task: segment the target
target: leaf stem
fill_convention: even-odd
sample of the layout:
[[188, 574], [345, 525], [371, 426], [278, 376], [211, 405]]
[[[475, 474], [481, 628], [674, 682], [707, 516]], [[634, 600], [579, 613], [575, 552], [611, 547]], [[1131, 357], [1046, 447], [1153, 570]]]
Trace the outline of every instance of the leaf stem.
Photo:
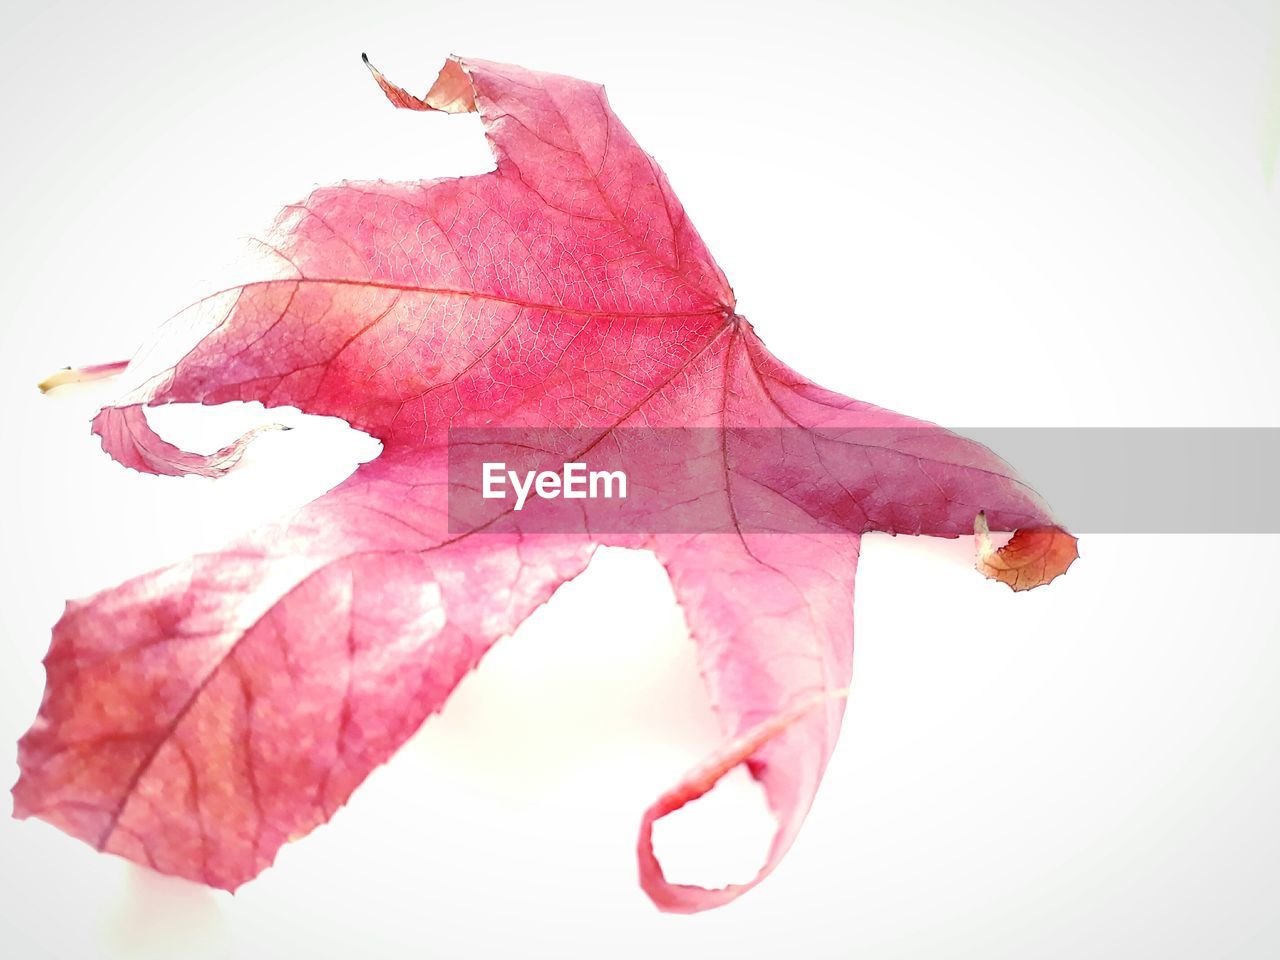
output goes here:
[[42, 381], [37, 385], [43, 394], [66, 384], [88, 382], [111, 378], [117, 375], [127, 367], [129, 360], [74, 368], [68, 367], [56, 372]]

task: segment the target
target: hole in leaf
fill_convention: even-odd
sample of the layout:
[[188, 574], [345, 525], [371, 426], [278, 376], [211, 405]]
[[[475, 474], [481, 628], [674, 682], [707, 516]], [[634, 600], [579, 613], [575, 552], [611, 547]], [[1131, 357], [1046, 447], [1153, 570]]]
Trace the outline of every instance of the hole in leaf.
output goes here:
[[653, 848], [668, 882], [696, 885], [711, 889], [751, 882], [765, 862], [777, 825], [761, 787], [741, 764], [728, 773], [706, 794], [656, 822], [653, 827]]
[[358, 466], [379, 456], [381, 443], [338, 418], [304, 414], [292, 407], [265, 408], [257, 402], [231, 402], [219, 405], [174, 404], [144, 409], [149, 426], [167, 442], [196, 453], [212, 453], [252, 429], [269, 424], [281, 424], [291, 429], [261, 433], [248, 446], [241, 461], [226, 475], [215, 480], [189, 477], [148, 477], [138, 488], [154, 521], [148, 525], [167, 541], [177, 541], [203, 549], [214, 548], [251, 529], [282, 520], [348, 478]]
[[170, 443], [195, 452], [210, 453], [231, 442], [249, 430], [267, 424], [279, 424], [291, 429], [287, 437], [261, 436], [246, 452], [246, 458], [252, 457], [255, 447], [260, 451], [268, 448], [263, 438], [290, 443], [289, 462], [302, 458], [307, 469], [322, 464], [340, 480], [351, 473], [360, 464], [375, 458], [381, 450], [381, 444], [371, 436], [354, 428], [339, 418], [304, 414], [295, 407], [274, 407], [268, 410], [262, 403], [234, 401], [210, 406], [191, 403], [168, 404], [143, 409], [150, 427]]

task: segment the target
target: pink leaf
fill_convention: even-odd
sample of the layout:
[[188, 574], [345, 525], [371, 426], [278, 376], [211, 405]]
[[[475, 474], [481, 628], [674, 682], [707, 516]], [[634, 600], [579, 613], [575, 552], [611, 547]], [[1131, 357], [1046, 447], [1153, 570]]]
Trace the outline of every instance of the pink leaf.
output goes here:
[[[213, 885], [234, 888], [269, 866], [280, 846], [327, 820], [366, 776], [434, 713], [489, 648], [584, 567], [600, 543], [653, 550], [671, 575], [726, 743], [645, 814], [639, 848], [642, 887], [660, 908], [688, 912], [729, 902], [771, 872], [798, 833], [836, 740], [851, 669], [853, 584], [861, 534], [873, 531], [959, 537], [980, 521], [1000, 530], [1031, 527], [998, 553], [984, 548], [979, 568], [1019, 590], [1050, 581], [1075, 559], [1074, 538], [1057, 528], [1042, 501], [988, 450], [951, 432], [823, 390], [775, 360], [736, 309], [733, 293], [659, 169], [612, 113], [599, 85], [480, 61], [451, 59], [422, 99], [373, 74], [392, 103], [412, 110], [479, 111], [498, 166], [488, 175], [414, 183], [340, 183], [284, 209], [263, 244], [274, 253], [274, 271], [196, 302], [133, 362], [143, 385], [99, 413], [93, 427], [110, 455], [141, 472], [217, 476], [233, 466], [251, 435], [209, 457], [182, 451], [156, 436], [142, 412], [148, 405], [249, 400], [342, 418], [382, 441], [383, 453], [288, 521], [70, 605], [54, 629], [42, 710], [21, 745], [15, 813], [39, 816], [100, 849]], [[594, 450], [621, 448], [625, 429], [700, 429], [688, 450], [652, 465], [646, 508], [575, 505], [549, 533], [530, 515], [501, 511], [478, 528], [450, 528], [450, 431], [501, 428], [586, 430]], [[650, 845], [651, 823], [701, 794], [741, 762], [762, 786], [779, 826], [769, 857], [752, 883], [716, 891], [667, 883]], [[675, 529], [643, 524], [687, 515], [692, 502], [698, 524]], [[154, 354], [180, 355], [177, 364], [146, 368]]]

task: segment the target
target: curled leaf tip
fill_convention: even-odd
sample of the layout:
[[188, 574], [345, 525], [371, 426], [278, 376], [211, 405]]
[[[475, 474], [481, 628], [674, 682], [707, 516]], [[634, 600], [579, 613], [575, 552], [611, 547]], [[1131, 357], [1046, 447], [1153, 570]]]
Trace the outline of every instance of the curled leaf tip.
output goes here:
[[[847, 699], [851, 690], [847, 686], [802, 696], [727, 742], [651, 805], [643, 816], [637, 845], [640, 885], [661, 910], [678, 913], [693, 913], [728, 903], [749, 890], [770, 874], [786, 851], [794, 832], [781, 823], [767, 861], [750, 882], [713, 888], [671, 882], [666, 877], [653, 847], [653, 827], [656, 822], [709, 792], [730, 770], [750, 760], [768, 744], [792, 728], [807, 722], [823, 723], [814, 714], [831, 701]], [[796, 817], [794, 810], [780, 813], [784, 820]]]
[[976, 569], [988, 578], [1002, 582], [1015, 591], [1027, 590], [1047, 584], [1065, 572], [1079, 556], [1077, 538], [1059, 527], [1046, 525], [1019, 528], [1004, 546], [997, 548], [992, 544], [988, 522], [984, 511], [975, 516], [974, 527], [977, 551]]
[[477, 111], [473, 83], [460, 61], [452, 57], [446, 60], [435, 81], [424, 97], [419, 97], [410, 93], [404, 88], [390, 81], [371, 63], [366, 55], [362, 55], [375, 80], [389, 101], [397, 108], [419, 111], [437, 111], [451, 114]]

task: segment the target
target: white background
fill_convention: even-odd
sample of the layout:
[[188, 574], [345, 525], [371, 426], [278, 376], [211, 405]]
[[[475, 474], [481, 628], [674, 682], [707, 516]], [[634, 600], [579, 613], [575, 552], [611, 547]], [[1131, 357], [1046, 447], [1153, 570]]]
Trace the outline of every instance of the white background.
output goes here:
[[[618, 115], [663, 165], [759, 333], [781, 358], [832, 389], [950, 425], [1280, 425], [1280, 184], [1280, 12], [1273, 3], [693, 3], [237, 3], [6, 4], [0, 41], [0, 261], [4, 266], [0, 330], [0, 782], [16, 780], [15, 745], [40, 703], [43, 653], [62, 602], [222, 541], [334, 485], [377, 445], [331, 421], [260, 439], [241, 471], [222, 481], [141, 477], [109, 462], [87, 430], [110, 386], [40, 397], [33, 385], [57, 366], [123, 359], [154, 325], [226, 277], [218, 272], [283, 204], [338, 178], [412, 179], [488, 169], [477, 120], [392, 111], [359, 63], [363, 50], [393, 79], [421, 92], [449, 51], [604, 81]], [[1280, 669], [1277, 537], [1087, 536], [1077, 568], [1048, 589], [1015, 596], [969, 570], [971, 544], [866, 538], [859, 577], [854, 688], [842, 740], [808, 823], [789, 857], [764, 885], [730, 907], [690, 918], [658, 914], [636, 886], [633, 847], [641, 810], [717, 741], [678, 608], [656, 562], [643, 555], [607, 553], [491, 655], [438, 716], [338, 814], [233, 898], [98, 855], [41, 823], [0, 820], [0, 954], [15, 957], [1134, 957], [1280, 956]], [[721, 882], [751, 874], [769, 829], [744, 777], [692, 808], [659, 841], [674, 878]], [[174, 439], [228, 440], [260, 410], [156, 418]]]

